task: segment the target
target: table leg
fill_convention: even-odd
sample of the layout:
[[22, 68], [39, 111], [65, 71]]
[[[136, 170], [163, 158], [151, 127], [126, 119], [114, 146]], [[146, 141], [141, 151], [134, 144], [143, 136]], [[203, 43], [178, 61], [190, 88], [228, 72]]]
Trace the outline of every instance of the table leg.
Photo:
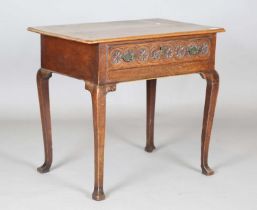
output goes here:
[[91, 92], [92, 102], [93, 115], [94, 135], [94, 149], [95, 153], [94, 157], [95, 161], [94, 160], [95, 168], [95, 179], [94, 190], [92, 196], [93, 199], [98, 201], [106, 199], [105, 198], [105, 196], [103, 188], [103, 183], [104, 161], [104, 153], [105, 131], [106, 109], [106, 96], [107, 92], [116, 90], [115, 89], [115, 85], [96, 85], [89, 82], [86, 82], [86, 83], [85, 87]]
[[204, 113], [203, 122], [202, 132], [201, 143], [201, 163], [202, 173], [208, 176], [209, 175], [213, 175], [214, 171], [209, 167], [208, 162], [208, 155], [210, 139], [211, 132], [213, 121], [216, 103], [218, 93], [219, 85], [219, 77], [218, 73], [214, 70], [209, 72], [203, 73], [201, 73], [201, 76], [207, 81], [206, 94]]
[[146, 81], [147, 89], [147, 122], [146, 135], [147, 139], [146, 140], [146, 144], [145, 151], [150, 152], [151, 152], [155, 149], [154, 142], [154, 123], [155, 107], [156, 89], [156, 84], [157, 80], [155, 79], [151, 79], [153, 80], [148, 80]]
[[52, 162], [52, 146], [51, 125], [50, 109], [49, 96], [49, 79], [52, 75], [52, 73], [43, 69], [40, 69], [37, 74], [37, 78], [38, 94], [40, 107], [41, 119], [42, 129], [43, 133], [44, 147], [45, 157], [45, 161], [43, 165], [37, 169], [39, 173], [44, 173], [48, 172], [51, 166]]

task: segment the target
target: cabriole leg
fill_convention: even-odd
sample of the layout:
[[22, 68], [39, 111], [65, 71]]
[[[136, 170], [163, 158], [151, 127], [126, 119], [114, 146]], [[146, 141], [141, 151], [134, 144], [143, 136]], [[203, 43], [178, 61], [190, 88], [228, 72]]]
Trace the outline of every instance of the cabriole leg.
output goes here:
[[44, 146], [45, 160], [43, 165], [36, 170], [41, 173], [45, 173], [49, 171], [52, 163], [52, 145], [51, 124], [50, 110], [49, 93], [49, 79], [52, 75], [52, 73], [43, 69], [40, 69], [37, 74], [37, 78], [38, 94], [40, 107], [41, 119], [42, 128], [43, 134]]
[[151, 152], [155, 149], [154, 142], [154, 123], [155, 107], [156, 89], [156, 79], [151, 79], [153, 80], [148, 80], [146, 81], [147, 89], [147, 119], [146, 138], [146, 144], [145, 151], [150, 152]]
[[214, 70], [211, 71], [202, 73], [201, 72], [201, 76], [207, 81], [206, 94], [204, 113], [203, 122], [201, 141], [201, 163], [202, 173], [208, 176], [214, 174], [214, 171], [209, 167], [208, 162], [208, 155], [210, 140], [211, 133], [214, 115], [219, 86], [219, 77], [218, 73]]
[[110, 91], [114, 91], [115, 89], [115, 85], [96, 85], [89, 82], [86, 82], [86, 83], [85, 87], [91, 92], [92, 102], [93, 115], [94, 135], [94, 149], [95, 153], [94, 157], [95, 171], [95, 177], [94, 190], [92, 196], [93, 199], [98, 201], [106, 199], [105, 198], [103, 187], [104, 162], [104, 154], [105, 132], [106, 110], [106, 93]]

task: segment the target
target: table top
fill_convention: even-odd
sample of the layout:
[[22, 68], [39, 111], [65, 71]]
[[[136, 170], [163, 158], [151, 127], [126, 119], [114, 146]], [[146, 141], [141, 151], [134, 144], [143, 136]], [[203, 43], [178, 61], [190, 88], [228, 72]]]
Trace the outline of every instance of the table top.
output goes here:
[[87, 23], [78, 24], [62, 25], [31, 27], [27, 28], [30, 31], [45, 35], [76, 41], [89, 44], [132, 40], [136, 40], [152, 38], [158, 38], [178, 36], [189, 35], [209, 34], [210, 33], [224, 32], [223, 28], [199, 25], [163, 19], [143, 19], [139, 20], [115, 21], [109, 22]]

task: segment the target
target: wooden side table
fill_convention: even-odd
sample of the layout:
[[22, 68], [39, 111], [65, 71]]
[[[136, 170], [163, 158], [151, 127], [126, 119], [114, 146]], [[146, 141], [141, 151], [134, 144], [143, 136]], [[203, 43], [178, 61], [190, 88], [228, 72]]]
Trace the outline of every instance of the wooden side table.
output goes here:
[[58, 73], [85, 81], [85, 88], [90, 91], [92, 98], [93, 110], [95, 165], [95, 177], [94, 190], [92, 197], [96, 200], [101, 200], [105, 198], [103, 187], [104, 148], [105, 134], [106, 94], [110, 91], [115, 91], [117, 83], [138, 80], [146, 80], [147, 90], [147, 134], [145, 151], [152, 152], [154, 148], [154, 120], [156, 85], [156, 78], [185, 74], [198, 73], [207, 81], [206, 96], [203, 121], [201, 148], [201, 166], [203, 174], [210, 175], [214, 173], [208, 165], [208, 152], [211, 132], [219, 84], [219, 77], [215, 69], [216, 32], [224, 32], [224, 29], [160, 19], [147, 19], [145, 20], [119, 21], [112, 22], [36, 27], [31, 27], [27, 30], [41, 34], [41, 67], [37, 74], [37, 79], [45, 153], [45, 163], [37, 169], [41, 173], [49, 172], [52, 162], [52, 143], [48, 83], [52, 73]]

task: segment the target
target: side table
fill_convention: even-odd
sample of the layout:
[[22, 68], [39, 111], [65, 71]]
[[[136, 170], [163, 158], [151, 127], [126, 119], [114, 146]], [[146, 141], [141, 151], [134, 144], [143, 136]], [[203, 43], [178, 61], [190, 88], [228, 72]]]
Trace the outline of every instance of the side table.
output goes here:
[[38, 96], [39, 96], [45, 155], [45, 163], [37, 169], [41, 173], [49, 172], [52, 162], [52, 142], [49, 97], [49, 79], [54, 72], [85, 81], [85, 88], [90, 91], [92, 97], [93, 113], [94, 135], [95, 165], [95, 178], [94, 189], [92, 197], [96, 200], [103, 200], [105, 197], [103, 189], [104, 146], [105, 138], [106, 98], [107, 93], [116, 89], [116, 83], [139, 80], [146, 80], [147, 92], [147, 101], [146, 152], [152, 152], [154, 148], [154, 121], [156, 86], [157, 78], [162, 77], [196, 73], [200, 74], [207, 82], [206, 94], [201, 141], [201, 166], [203, 175], [211, 175], [215, 172], [208, 166], [208, 153], [212, 126], [219, 84], [219, 77], [215, 69], [216, 32], [224, 32], [223, 28], [210, 27], [162, 19], [146, 19], [142, 20], [121, 21], [52, 26], [34, 27], [27, 28], [31, 31], [41, 34], [41, 67], [37, 74]]

